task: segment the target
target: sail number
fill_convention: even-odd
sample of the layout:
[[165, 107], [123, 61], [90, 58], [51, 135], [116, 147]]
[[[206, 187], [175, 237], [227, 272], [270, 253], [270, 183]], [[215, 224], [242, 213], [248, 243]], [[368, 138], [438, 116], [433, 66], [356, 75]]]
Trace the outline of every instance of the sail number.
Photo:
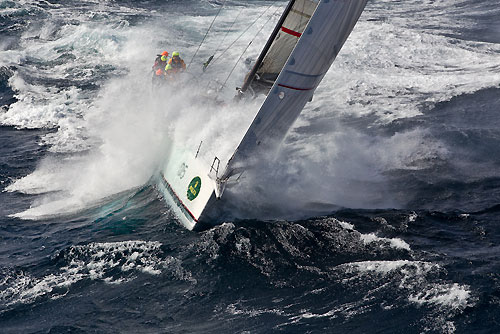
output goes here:
[[187, 192], [187, 196], [188, 200], [192, 201], [193, 200], [197, 197], [200, 191], [201, 187], [201, 178], [197, 176], [192, 179], [188, 187]]

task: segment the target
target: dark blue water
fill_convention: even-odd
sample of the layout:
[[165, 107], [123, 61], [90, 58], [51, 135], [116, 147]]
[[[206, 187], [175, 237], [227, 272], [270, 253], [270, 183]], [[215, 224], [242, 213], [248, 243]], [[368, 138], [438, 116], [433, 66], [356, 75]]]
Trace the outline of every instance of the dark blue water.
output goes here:
[[[256, 219], [268, 215], [249, 206], [242, 209], [248, 219], [230, 221], [199, 234], [185, 230], [148, 180], [148, 172], [133, 166], [153, 165], [158, 151], [148, 151], [158, 137], [147, 131], [144, 137], [120, 129], [140, 119], [147, 123], [147, 101], [136, 97], [129, 88], [143, 75], [146, 83], [156, 50], [174, 44], [191, 58], [218, 7], [207, 1], [116, 1], [109, 3], [78, 1], [0, 1], [0, 290], [0, 333], [498, 333], [500, 329], [500, 49], [499, 5], [494, 1], [442, 1], [438, 3], [371, 1], [341, 55], [323, 84], [284, 144], [285, 159], [263, 171], [265, 181], [246, 191], [257, 194], [275, 214], [272, 220]], [[253, 21], [250, 14], [268, 7], [271, 1], [229, 1], [216, 28], [223, 32], [243, 7], [246, 12], [229, 41]], [[263, 195], [275, 183], [281, 184], [282, 199]], [[134, 141], [151, 138], [136, 149]], [[139, 110], [129, 96], [145, 107]]]

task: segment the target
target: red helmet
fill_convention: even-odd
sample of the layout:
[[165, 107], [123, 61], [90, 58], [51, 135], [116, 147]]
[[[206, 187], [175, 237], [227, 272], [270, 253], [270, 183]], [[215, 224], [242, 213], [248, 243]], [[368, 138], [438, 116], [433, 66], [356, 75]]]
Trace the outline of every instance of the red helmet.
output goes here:
[[163, 56], [167, 56], [170, 54], [166, 51], [165, 51], [160, 54]]
[[163, 71], [162, 69], [158, 69], [156, 72], [157, 77], [158, 76], [162, 75]]

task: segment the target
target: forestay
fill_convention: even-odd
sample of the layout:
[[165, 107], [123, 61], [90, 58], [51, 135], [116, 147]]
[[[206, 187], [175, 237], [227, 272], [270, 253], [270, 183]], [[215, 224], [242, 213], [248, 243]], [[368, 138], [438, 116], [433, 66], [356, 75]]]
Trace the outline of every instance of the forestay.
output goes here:
[[[287, 27], [287, 19], [282, 26], [301, 33], [298, 42], [289, 57], [280, 53], [280, 49], [291, 45], [290, 34], [282, 35], [274, 41], [275, 47], [269, 50], [265, 58], [271, 59], [271, 50], [274, 54], [279, 53], [278, 60], [270, 60], [262, 66], [261, 73], [272, 73], [277, 69], [281, 71], [259, 111], [227, 166], [222, 178], [227, 179], [241, 168], [245, 168], [250, 163], [250, 158], [256, 156], [257, 151], [271, 146], [282, 140], [306, 104], [312, 97], [315, 90], [327, 72], [358, 20], [368, 0], [321, 0], [317, 6], [313, 1], [296, 1], [297, 4], [301, 4], [310, 11], [312, 7], [317, 7], [306, 27], [302, 30], [300, 18], [308, 12], [300, 11], [300, 15], [289, 16], [290, 20]], [[286, 56], [285, 65], [281, 70], [280, 64]], [[286, 43], [280, 44], [282, 37]]]

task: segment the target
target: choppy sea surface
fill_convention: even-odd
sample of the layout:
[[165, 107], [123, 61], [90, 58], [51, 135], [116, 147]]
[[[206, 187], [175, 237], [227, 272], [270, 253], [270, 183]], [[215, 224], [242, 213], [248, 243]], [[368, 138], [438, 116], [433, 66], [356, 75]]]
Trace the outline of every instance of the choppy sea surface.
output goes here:
[[[243, 181], [235, 195], [241, 200], [234, 219], [198, 234], [185, 230], [149, 180], [167, 154], [169, 138], [178, 138], [195, 149], [202, 139], [207, 158], [229, 156], [257, 110], [262, 98], [237, 106], [212, 107], [195, 101], [198, 91], [227, 82], [217, 98], [230, 100], [257, 55], [287, 2], [283, 1], [227, 1], [216, 20], [222, 1], [0, 0], [0, 333], [500, 333], [500, 22], [500, 9], [497, 0], [371, 1], [329, 72], [271, 162], [265, 163]], [[193, 85], [155, 89], [151, 88], [151, 67], [157, 53], [179, 51], [190, 66]], [[204, 74], [200, 65], [213, 53], [216, 60]], [[212, 21], [212, 28], [191, 62]]]

